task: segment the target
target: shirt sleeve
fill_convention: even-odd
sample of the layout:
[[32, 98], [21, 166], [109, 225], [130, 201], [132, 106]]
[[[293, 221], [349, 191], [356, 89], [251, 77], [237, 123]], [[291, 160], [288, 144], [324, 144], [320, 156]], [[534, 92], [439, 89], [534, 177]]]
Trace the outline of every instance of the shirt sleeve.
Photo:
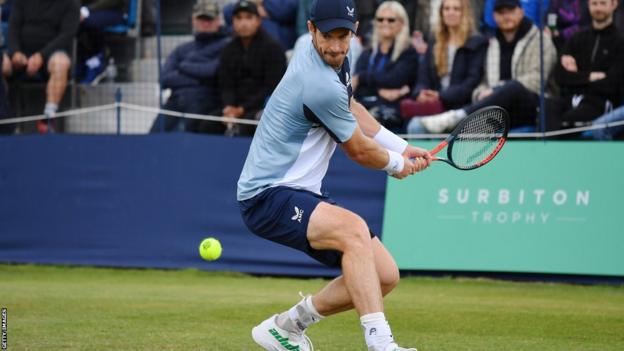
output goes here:
[[[337, 74], [331, 72], [310, 78], [304, 83], [303, 92], [303, 106], [305, 117], [313, 123], [320, 123], [337, 143], [341, 143], [349, 140], [353, 134], [357, 125], [356, 120], [350, 110], [350, 105], [347, 87], [340, 82]], [[332, 73], [335, 77], [331, 76]]]

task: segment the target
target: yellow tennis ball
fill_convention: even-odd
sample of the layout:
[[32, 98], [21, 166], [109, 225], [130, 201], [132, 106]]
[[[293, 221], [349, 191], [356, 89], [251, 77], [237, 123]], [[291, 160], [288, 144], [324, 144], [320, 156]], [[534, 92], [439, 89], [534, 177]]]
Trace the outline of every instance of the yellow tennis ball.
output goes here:
[[220, 243], [217, 239], [211, 237], [203, 240], [199, 247], [199, 252], [201, 257], [205, 260], [212, 261], [218, 259], [221, 255], [222, 251], [222, 247]]

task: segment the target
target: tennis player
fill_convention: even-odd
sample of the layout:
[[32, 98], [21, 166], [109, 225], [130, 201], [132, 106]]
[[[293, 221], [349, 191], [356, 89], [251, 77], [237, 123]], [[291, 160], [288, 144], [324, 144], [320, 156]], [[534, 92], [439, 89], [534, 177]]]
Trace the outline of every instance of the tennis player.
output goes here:
[[284, 76], [268, 102], [250, 148], [238, 185], [237, 195], [244, 221], [251, 231], [261, 237], [300, 250], [327, 266], [342, 267], [342, 274], [313, 296], [308, 296], [287, 311], [272, 316], [252, 329], [252, 338], [266, 350], [312, 350], [312, 345], [305, 332], [308, 327], [328, 316], [355, 308], [359, 314], [368, 350], [379, 351], [412, 350], [399, 347], [396, 343], [383, 311], [383, 296], [389, 293], [399, 282], [399, 271], [394, 260], [377, 237], [371, 233], [364, 220], [356, 214], [335, 204], [331, 199], [321, 194], [321, 183], [337, 143], [356, 162], [364, 167], [383, 170], [400, 179], [425, 169], [431, 163], [431, 157], [426, 150], [414, 147], [379, 125], [366, 109], [351, 97], [349, 43], [358, 26], [353, 0], [313, 0], [308, 26], [312, 39], [303, 49], [296, 52]]

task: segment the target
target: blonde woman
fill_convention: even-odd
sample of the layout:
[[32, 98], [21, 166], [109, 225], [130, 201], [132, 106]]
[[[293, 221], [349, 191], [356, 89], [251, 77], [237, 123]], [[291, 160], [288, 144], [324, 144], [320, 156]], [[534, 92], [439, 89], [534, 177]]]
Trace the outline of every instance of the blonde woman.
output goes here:
[[406, 117], [417, 115], [427, 115], [439, 113], [449, 109], [459, 108], [471, 102], [471, 95], [482, 79], [484, 62], [487, 46], [487, 38], [477, 33], [472, 10], [469, 0], [443, 0], [439, 8], [440, 20], [435, 31], [435, 39], [431, 44], [424, 61], [419, 68], [418, 83], [411, 94], [414, 100], [402, 102], [402, 115]]
[[386, 1], [379, 6], [376, 12], [371, 48], [363, 52], [357, 61], [356, 70], [352, 82], [356, 98], [383, 124], [388, 128], [397, 129], [402, 127], [402, 121], [398, 113], [399, 99], [409, 94], [411, 85], [415, 84], [418, 65], [418, 55], [412, 46], [409, 30], [409, 21], [405, 9], [398, 1]]

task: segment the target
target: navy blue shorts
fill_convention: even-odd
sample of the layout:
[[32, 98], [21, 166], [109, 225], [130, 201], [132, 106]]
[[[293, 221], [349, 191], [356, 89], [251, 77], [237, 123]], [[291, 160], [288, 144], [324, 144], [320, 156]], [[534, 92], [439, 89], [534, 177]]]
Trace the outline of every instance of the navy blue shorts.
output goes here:
[[[337, 204], [331, 198], [304, 190], [300, 190], [281, 186], [266, 189], [251, 199], [239, 201], [242, 217], [248, 228], [255, 234], [261, 237], [303, 252], [318, 261], [330, 267], [339, 267], [341, 263], [342, 253], [334, 250], [317, 250], [311, 247], [307, 237], [307, 231], [310, 215], [321, 201], [333, 204]], [[375, 236], [371, 232], [371, 237]]]

